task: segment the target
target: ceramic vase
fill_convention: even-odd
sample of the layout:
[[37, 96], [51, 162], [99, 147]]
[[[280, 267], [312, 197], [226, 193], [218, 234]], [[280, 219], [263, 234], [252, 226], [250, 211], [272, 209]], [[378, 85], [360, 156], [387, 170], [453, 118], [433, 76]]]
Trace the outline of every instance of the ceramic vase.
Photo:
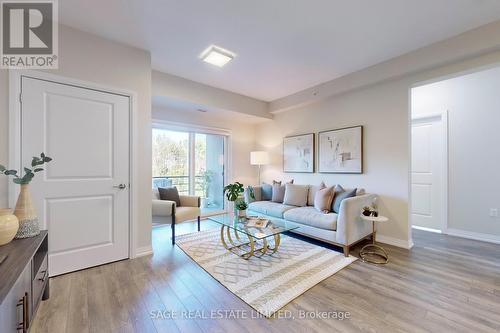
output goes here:
[[35, 236], [39, 234], [40, 230], [38, 222], [38, 217], [36, 213], [35, 208], [32, 202], [28, 184], [23, 184], [15, 207], [14, 215], [18, 218], [19, 222], [19, 228], [15, 237], [16, 238], [26, 238]]
[[3, 208], [5, 209], [0, 209], [0, 246], [7, 244], [14, 239], [19, 227], [18, 218], [12, 214], [12, 210], [8, 208]]

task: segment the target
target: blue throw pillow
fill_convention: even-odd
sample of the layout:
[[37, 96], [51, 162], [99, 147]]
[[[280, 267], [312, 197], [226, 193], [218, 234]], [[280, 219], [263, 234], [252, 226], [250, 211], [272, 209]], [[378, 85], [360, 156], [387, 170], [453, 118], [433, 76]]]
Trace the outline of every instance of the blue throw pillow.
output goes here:
[[261, 186], [261, 199], [264, 201], [270, 201], [272, 198], [272, 185], [266, 183], [262, 183]]
[[347, 191], [346, 191], [339, 185], [337, 185], [335, 189], [335, 195], [332, 204], [332, 211], [338, 214], [340, 210], [341, 203], [344, 199], [356, 196], [357, 188]]

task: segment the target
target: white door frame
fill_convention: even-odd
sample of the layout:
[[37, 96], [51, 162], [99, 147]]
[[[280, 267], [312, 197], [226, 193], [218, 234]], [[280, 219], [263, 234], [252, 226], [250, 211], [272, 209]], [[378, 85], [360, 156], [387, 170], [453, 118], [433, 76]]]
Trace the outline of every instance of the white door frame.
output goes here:
[[448, 147], [448, 109], [442, 112], [430, 113], [413, 117], [411, 117], [410, 124], [410, 184], [409, 193], [410, 191], [409, 200], [409, 222], [410, 234], [413, 227], [412, 218], [412, 205], [411, 207], [412, 199], [411, 181], [412, 173], [411, 162], [413, 157], [411, 149], [412, 143], [412, 136], [411, 136], [413, 124], [425, 121], [431, 121], [437, 119], [441, 121], [442, 130], [441, 133], [442, 154], [441, 175], [441, 209], [442, 215], [441, 228], [440, 232], [446, 234], [448, 229], [448, 214], [449, 216], [448, 207], [448, 194], [449, 190], [448, 183], [449, 160]]
[[[129, 180], [130, 184], [129, 199], [129, 258], [134, 258], [139, 255], [136, 241], [137, 239], [136, 231], [139, 230], [139, 220], [136, 215], [138, 211], [138, 194], [139, 180], [137, 160], [138, 150], [138, 146], [136, 136], [138, 132], [136, 127], [137, 93], [135, 92], [90, 82], [39, 71], [27, 70], [9, 70], [9, 167], [19, 170], [21, 167], [21, 99], [21, 81], [22, 77], [27, 77], [62, 84], [93, 90], [125, 96], [129, 98], [129, 112], [130, 126], [129, 131], [130, 135], [129, 142]], [[19, 191], [19, 187], [9, 181], [9, 204], [13, 206], [18, 195]]]

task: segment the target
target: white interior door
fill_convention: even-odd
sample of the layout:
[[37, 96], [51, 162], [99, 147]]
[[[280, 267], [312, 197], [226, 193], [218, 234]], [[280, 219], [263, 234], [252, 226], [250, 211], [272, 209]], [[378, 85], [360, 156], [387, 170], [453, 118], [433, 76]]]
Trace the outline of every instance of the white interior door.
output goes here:
[[443, 179], [443, 162], [444, 150], [442, 117], [435, 117], [412, 121], [412, 175], [411, 179], [412, 221], [412, 226], [427, 228], [442, 231], [444, 226], [443, 197], [442, 189]]
[[[30, 165], [32, 157], [44, 152], [54, 160], [45, 166], [45, 171], [34, 178], [31, 187], [32, 197], [38, 213], [41, 228], [49, 230], [49, 245], [50, 275], [52, 276], [109, 262], [129, 258], [129, 97], [58, 83], [31, 78], [22, 77], [21, 132], [21, 153], [22, 165]], [[125, 184], [125, 188], [117, 188], [118, 184]]]

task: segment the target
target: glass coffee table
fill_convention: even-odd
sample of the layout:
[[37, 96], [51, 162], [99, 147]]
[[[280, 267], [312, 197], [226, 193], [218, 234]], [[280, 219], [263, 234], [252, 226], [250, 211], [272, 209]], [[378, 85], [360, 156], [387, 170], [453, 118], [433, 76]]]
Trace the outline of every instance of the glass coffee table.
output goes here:
[[231, 214], [216, 215], [207, 218], [221, 225], [221, 230], [220, 235], [223, 246], [229, 251], [239, 256], [244, 259], [248, 259], [252, 257], [260, 257], [266, 254], [273, 254], [278, 250], [280, 243], [282, 233], [300, 228], [289, 224], [284, 221], [273, 221], [271, 218], [266, 227], [261, 227], [247, 226], [248, 218], [236, 218]]

